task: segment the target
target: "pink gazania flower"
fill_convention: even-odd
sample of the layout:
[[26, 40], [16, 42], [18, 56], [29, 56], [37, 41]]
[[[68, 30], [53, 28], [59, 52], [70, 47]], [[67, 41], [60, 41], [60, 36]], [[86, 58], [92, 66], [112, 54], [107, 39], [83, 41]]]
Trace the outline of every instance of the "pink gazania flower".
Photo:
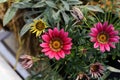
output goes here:
[[28, 69], [32, 67], [33, 63], [32, 56], [28, 55], [24, 54], [26, 55], [21, 55], [20, 58], [21, 62], [20, 62], [23, 67], [23, 68]]
[[96, 78], [101, 77], [102, 73], [103, 75], [104, 70], [105, 70], [103, 65], [101, 63], [97, 62], [95, 63], [90, 65], [90, 73], [92, 76], [92, 77]]
[[116, 48], [115, 45], [115, 43], [119, 42], [119, 40], [118, 31], [116, 31], [114, 30], [114, 26], [112, 24], [108, 25], [108, 22], [104, 22], [104, 24], [101, 23], [101, 22], [97, 22], [99, 23], [95, 24], [93, 28], [91, 28], [91, 30], [90, 34], [89, 34], [91, 38], [91, 42], [94, 42], [94, 48], [96, 48], [100, 47], [100, 51], [103, 52], [107, 51], [105, 50], [110, 51], [110, 47], [115, 48]]
[[65, 54], [70, 54], [70, 52], [72, 44], [71, 39], [72, 41], [72, 39], [68, 37], [68, 32], [64, 32], [64, 31], [62, 28], [60, 31], [55, 27], [53, 30], [49, 29], [48, 32], [43, 35], [42, 34], [42, 38], [44, 42], [39, 45], [43, 48], [41, 52], [44, 52], [46, 56], [48, 56], [50, 59], [55, 58], [57, 60], [61, 59], [59, 58], [64, 58], [65, 56]]

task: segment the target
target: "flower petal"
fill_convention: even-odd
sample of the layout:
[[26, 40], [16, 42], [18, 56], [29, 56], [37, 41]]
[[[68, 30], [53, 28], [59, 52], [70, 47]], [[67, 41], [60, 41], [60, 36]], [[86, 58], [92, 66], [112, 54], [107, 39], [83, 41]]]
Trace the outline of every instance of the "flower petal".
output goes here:
[[55, 26], [53, 33], [57, 38], [59, 36], [59, 32], [57, 28]]
[[50, 59], [54, 58], [56, 53], [52, 51], [49, 51], [49, 57]]
[[108, 26], [108, 22], [106, 22], [108, 21], [104, 22], [103, 27], [103, 31], [106, 31], [106, 29]]
[[42, 52], [46, 52], [50, 50], [50, 48], [45, 48], [40, 51]]
[[91, 28], [91, 31], [92, 33], [96, 33], [97, 35], [98, 31], [96, 28]]
[[118, 42], [120, 41], [116, 38], [110, 38], [109, 41], [112, 42]]
[[105, 44], [105, 48], [107, 51], [111, 51], [110, 50], [109, 44]]
[[91, 33], [88, 34], [92, 37], [97, 37], [97, 34]]
[[94, 48], [98, 48], [99, 47], [99, 43], [97, 41], [94, 45]]
[[92, 37], [91, 37], [90, 41], [92, 42], [96, 42], [98, 40], [96, 38]]
[[61, 58], [57, 55], [59, 54], [55, 54], [56, 61], [57, 60], [59, 60]]
[[100, 44], [100, 50], [101, 52], [105, 52], [104, 44]]
[[53, 30], [49, 29], [48, 32], [51, 39], [53, 36]]
[[49, 42], [50, 41], [50, 37], [49, 36], [45, 34], [46, 35], [42, 35], [42, 39], [46, 42]]
[[65, 50], [70, 50], [71, 49], [71, 45], [64, 45], [63, 48]]
[[41, 43], [40, 46], [45, 48], [50, 46], [47, 44], [49, 43]]
[[114, 44], [110, 43], [109, 42], [109, 46], [113, 48], [116, 48]]
[[65, 54], [63, 50], [62, 50], [58, 52], [58, 55], [62, 58], [66, 57], [65, 56]]

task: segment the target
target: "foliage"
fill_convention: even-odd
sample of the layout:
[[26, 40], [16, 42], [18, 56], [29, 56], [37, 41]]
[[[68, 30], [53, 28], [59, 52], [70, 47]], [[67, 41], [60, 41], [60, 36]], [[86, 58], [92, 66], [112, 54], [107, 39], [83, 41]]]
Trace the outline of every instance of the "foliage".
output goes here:
[[[111, 6], [110, 10], [109, 8], [106, 4], [102, 4], [96, 3], [98, 4], [94, 5], [89, 4], [83, 5], [83, 2], [79, 0], [21, 0], [17, 1], [14, 1], [7, 11], [5, 15], [3, 20], [3, 24], [4, 26], [8, 24], [13, 18], [16, 15], [17, 11], [21, 9], [21, 10], [25, 9], [26, 11], [23, 16], [24, 19], [23, 19], [25, 23], [20, 30], [20, 36], [23, 40], [25, 36], [26, 37], [29, 37], [33, 39], [33, 43], [35, 43], [34, 39], [37, 39], [37, 43], [36, 41], [37, 47], [36, 47], [32, 49], [38, 49], [36, 50], [39, 54], [39, 56], [38, 57], [38, 53], [36, 57], [40, 58], [40, 62], [39, 60], [33, 67], [35, 67], [39, 68], [38, 66], [41, 64], [46, 64], [43, 66], [49, 66], [38, 72], [31, 70], [32, 76], [29, 77], [28, 80], [75, 80], [77, 76], [80, 72], [84, 72], [85, 73], [90, 77], [91, 77], [91, 80], [96, 80], [89, 75], [92, 75], [89, 73], [90, 69], [90, 65], [93, 63], [98, 62], [102, 63], [106, 69], [104, 73], [104, 76], [100, 77], [99, 80], [105, 80], [110, 72], [107, 70], [107, 66], [109, 66], [105, 64], [108, 62], [107, 57], [111, 54], [113, 59], [116, 59], [116, 57], [120, 57], [120, 43], [116, 44], [116, 48], [115, 49], [111, 49], [110, 52], [106, 52], [102, 53], [99, 49], [94, 49], [93, 47], [93, 43], [91, 43], [89, 34], [90, 30], [91, 27], [98, 22], [102, 22], [103, 23], [108, 20], [109, 24], [113, 24], [115, 29], [119, 31], [120, 31], [120, 26], [119, 28], [120, 22], [119, 10], [118, 6], [114, 6], [116, 3], [111, 0]], [[32, 37], [28, 35], [29, 31], [31, 28], [30, 24], [37, 19], [42, 19], [46, 22], [48, 27], [46, 30], [47, 32], [49, 28], [53, 29], [55, 27], [59, 28], [57, 29], [62, 29], [62, 28], [67, 32], [69, 33], [69, 37], [72, 38], [72, 43], [73, 43], [71, 51], [71, 54], [66, 56], [65, 58], [58, 61], [54, 59], [50, 59], [46, 58], [41, 51], [41, 49], [38, 45], [43, 42], [42, 41], [41, 36], [39, 38], [32, 34], [31, 33]], [[82, 12], [84, 16], [84, 18], [78, 21], [74, 19], [74, 18], [71, 13], [73, 7], [75, 7], [79, 8]], [[108, 3], [104, 0], [100, 0], [101, 2], [106, 3]], [[37, 52], [29, 52], [33, 54]], [[32, 43], [28, 43], [31, 44], [33, 44]]]

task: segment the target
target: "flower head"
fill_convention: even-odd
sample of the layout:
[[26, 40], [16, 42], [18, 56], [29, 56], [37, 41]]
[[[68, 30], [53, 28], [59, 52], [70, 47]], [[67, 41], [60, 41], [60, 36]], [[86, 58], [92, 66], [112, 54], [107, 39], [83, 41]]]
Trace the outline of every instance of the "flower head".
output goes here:
[[104, 68], [102, 64], [97, 62], [93, 64], [91, 64], [90, 69], [90, 74], [92, 74], [92, 77], [98, 78], [99, 77], [103, 74]]
[[71, 39], [72, 41], [72, 39], [68, 37], [68, 32], [64, 32], [64, 31], [62, 28], [60, 31], [56, 28], [52, 29], [54, 30], [49, 29], [48, 32], [43, 35], [42, 34], [42, 39], [45, 41], [39, 45], [44, 49], [42, 49], [42, 53], [43, 51], [47, 57], [48, 55], [50, 59], [55, 58], [58, 60], [61, 58], [64, 58], [65, 56], [65, 54], [70, 54], [70, 50], [72, 45]]
[[84, 73], [80, 73], [77, 77], [76, 80], [90, 80], [88, 76], [86, 76], [88, 75]]
[[34, 20], [34, 23], [31, 24], [31, 31], [34, 33], [36, 33], [36, 37], [41, 35], [41, 34], [45, 29], [46, 28], [48, 27], [46, 26], [45, 22], [41, 19], [37, 20]]
[[115, 48], [115, 43], [119, 42], [119, 40], [118, 31], [116, 31], [114, 30], [114, 26], [112, 24], [108, 25], [108, 22], [104, 22], [104, 24], [103, 24], [99, 22], [97, 24], [96, 23], [92, 29], [91, 27], [91, 34], [90, 32], [91, 42], [94, 42], [94, 48], [96, 48], [100, 47], [100, 51], [103, 52], [105, 52], [105, 50], [110, 51], [110, 47]]
[[32, 67], [33, 63], [32, 57], [28, 55], [21, 55], [20, 57], [22, 66], [26, 69], [28, 69]]
[[75, 7], [73, 7], [71, 12], [73, 13], [71, 13], [74, 18], [78, 21], [82, 20], [84, 17], [83, 13], [81, 12], [79, 8]]

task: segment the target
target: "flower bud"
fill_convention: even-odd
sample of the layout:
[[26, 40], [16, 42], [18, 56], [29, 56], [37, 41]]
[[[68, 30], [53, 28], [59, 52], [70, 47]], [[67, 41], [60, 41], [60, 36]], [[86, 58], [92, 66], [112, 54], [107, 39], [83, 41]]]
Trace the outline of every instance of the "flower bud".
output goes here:
[[80, 9], [76, 7], [73, 7], [71, 13], [74, 18], [79, 21], [83, 19], [84, 17], [84, 16]]

